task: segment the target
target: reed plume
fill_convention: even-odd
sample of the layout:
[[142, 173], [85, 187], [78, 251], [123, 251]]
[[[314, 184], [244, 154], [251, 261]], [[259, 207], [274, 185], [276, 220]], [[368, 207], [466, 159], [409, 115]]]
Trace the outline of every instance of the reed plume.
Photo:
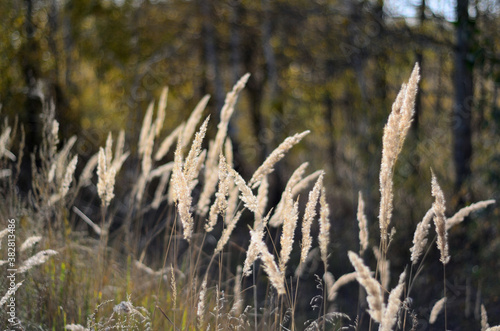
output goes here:
[[434, 218], [433, 218], [437, 235], [437, 245], [440, 252], [441, 253], [440, 260], [444, 265], [448, 263], [450, 259], [449, 253], [448, 242], [448, 235], [446, 227], [445, 206], [445, 200], [444, 195], [438, 183], [434, 173], [432, 173], [432, 195], [435, 199], [433, 206]]
[[421, 222], [419, 222], [415, 231], [413, 241], [413, 245], [410, 249], [411, 255], [410, 261], [411, 259], [412, 264], [416, 264], [422, 253], [426, 245], [428, 240], [427, 238], [428, 232], [430, 228], [430, 222], [434, 216], [434, 212], [433, 207], [427, 211]]
[[301, 180], [308, 165], [308, 162], [304, 162], [293, 172], [289, 179], [281, 196], [280, 200], [274, 209], [274, 213], [269, 221], [269, 225], [275, 227], [281, 225], [283, 219], [281, 215], [282, 214], [285, 197], [287, 192], [292, 189]]
[[386, 251], [388, 238], [388, 228], [392, 217], [393, 203], [393, 179], [395, 163], [401, 150], [412, 121], [414, 110], [414, 106], [419, 79], [420, 79], [418, 62], [412, 72], [407, 85], [403, 85], [394, 103], [386, 125], [384, 128], [382, 154], [382, 158], [380, 174], [380, 188], [381, 198], [379, 214], [379, 223], [381, 234], [381, 245], [385, 255]]
[[321, 258], [324, 264], [325, 272], [328, 268], [328, 249], [330, 238], [330, 212], [329, 207], [326, 201], [326, 191], [323, 185], [321, 192], [320, 199], [320, 215], [319, 219], [320, 231], [318, 237], [319, 244], [321, 256]]
[[447, 297], [443, 297], [443, 298], [437, 301], [432, 308], [430, 316], [429, 321], [430, 324], [434, 324], [440, 312], [442, 311], [447, 299], [445, 298]]
[[465, 217], [469, 216], [472, 212], [483, 209], [490, 205], [495, 203], [496, 201], [492, 199], [493, 200], [487, 200], [474, 203], [469, 206], [463, 208], [458, 211], [455, 215], [451, 217], [446, 220], [446, 230], [448, 230], [452, 227], [462, 222], [465, 218]]
[[302, 223], [302, 245], [300, 261], [301, 263], [305, 262], [310, 249], [312, 245], [311, 229], [312, 223], [316, 215], [316, 208], [319, 198], [323, 181], [323, 172], [319, 177], [309, 194], [309, 198], [306, 207]]
[[299, 143], [310, 131], [305, 131], [287, 138], [270, 154], [259, 168], [255, 172], [249, 182], [249, 186], [255, 188], [259, 185], [265, 176], [271, 173], [274, 169], [274, 165], [283, 158], [288, 151], [295, 145]]
[[365, 250], [366, 252], [366, 250], [368, 246], [368, 232], [367, 219], [364, 211], [364, 207], [365, 205], [361, 191], [358, 194], [358, 202], [357, 217], [359, 229], [360, 254], [361, 256]]
[[284, 274], [285, 272], [286, 265], [290, 257], [293, 246], [295, 230], [297, 224], [298, 216], [298, 200], [294, 203], [292, 196], [291, 190], [289, 190], [286, 197], [285, 202], [285, 209], [283, 226], [282, 233], [280, 241], [281, 245], [281, 250], [279, 264], [280, 273]]
[[349, 259], [354, 267], [356, 271], [356, 278], [359, 283], [364, 287], [367, 293], [367, 299], [369, 307], [368, 312], [374, 321], [381, 323], [383, 314], [384, 306], [384, 302], [380, 284], [374, 279], [371, 275], [370, 269], [365, 265], [363, 261], [355, 252], [349, 251], [348, 254]]

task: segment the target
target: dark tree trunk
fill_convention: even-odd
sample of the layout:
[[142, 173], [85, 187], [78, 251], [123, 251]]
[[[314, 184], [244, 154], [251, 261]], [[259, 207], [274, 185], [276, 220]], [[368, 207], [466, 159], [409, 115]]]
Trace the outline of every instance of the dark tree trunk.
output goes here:
[[216, 33], [214, 25], [214, 14], [212, 1], [208, 0], [201, 0], [200, 3], [203, 22], [203, 34], [206, 69], [206, 79], [213, 84], [214, 96], [217, 112], [221, 110], [224, 100], [224, 89], [220, 74], [216, 46]]
[[[422, 105], [421, 96], [422, 95], [421, 88], [419, 88], [419, 93], [416, 95], [414, 119], [412, 123], [412, 127], [416, 133], [418, 130], [422, 109]], [[420, 5], [418, 8], [418, 12], [419, 22], [420, 28], [423, 33], [423, 28], [425, 20], [426, 0], [422, 0]], [[421, 69], [422, 70], [424, 58], [423, 60], [423, 45], [417, 45], [416, 57], [416, 61], [418, 62]]]
[[35, 37], [35, 26], [32, 21], [33, 17], [33, 0], [25, 0], [26, 14], [25, 28], [27, 37], [26, 44], [23, 51], [24, 55], [22, 64], [24, 77], [27, 88], [27, 97], [25, 103], [25, 109], [28, 120], [26, 132], [26, 144], [29, 151], [32, 151], [39, 140], [40, 131], [39, 118], [43, 103], [43, 96], [40, 89], [37, 84], [39, 78], [38, 47]]
[[453, 112], [453, 133], [454, 141], [453, 149], [455, 168], [455, 187], [459, 201], [462, 201], [466, 192], [464, 185], [465, 181], [471, 176], [471, 170], [470, 166], [472, 153], [471, 134], [471, 110], [473, 102], [473, 62], [469, 59], [472, 41], [472, 28], [468, 13], [469, 0], [457, 0], [456, 11], [457, 19], [456, 38], [455, 61], [455, 73], [454, 82], [455, 94]]

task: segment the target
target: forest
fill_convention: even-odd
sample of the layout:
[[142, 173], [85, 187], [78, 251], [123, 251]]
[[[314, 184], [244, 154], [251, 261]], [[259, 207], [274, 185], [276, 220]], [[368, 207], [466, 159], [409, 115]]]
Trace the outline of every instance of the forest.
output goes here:
[[[351, 330], [500, 330], [500, 316], [500, 188], [500, 0], [58, 0], [2, 0], [0, 8], [0, 326], [18, 330]], [[16, 269], [16, 282], [7, 277]], [[14, 301], [15, 321], [10, 316]]]

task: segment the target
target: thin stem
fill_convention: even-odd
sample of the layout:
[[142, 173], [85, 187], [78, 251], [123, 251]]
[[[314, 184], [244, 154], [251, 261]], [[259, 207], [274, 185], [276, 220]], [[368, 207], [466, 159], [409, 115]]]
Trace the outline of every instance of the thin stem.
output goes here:
[[[447, 295], [446, 292], [446, 264], [443, 264], [443, 278], [444, 294], [445, 299]], [[447, 330], [447, 305], [446, 298], [444, 303], [445, 317], [445, 331]]]
[[253, 278], [253, 285], [254, 303], [254, 327], [255, 331], [257, 331], [257, 314], [258, 310], [257, 303], [258, 305], [257, 299], [257, 295], [256, 276], [256, 264], [254, 260], [253, 265], [253, 270], [252, 274]]

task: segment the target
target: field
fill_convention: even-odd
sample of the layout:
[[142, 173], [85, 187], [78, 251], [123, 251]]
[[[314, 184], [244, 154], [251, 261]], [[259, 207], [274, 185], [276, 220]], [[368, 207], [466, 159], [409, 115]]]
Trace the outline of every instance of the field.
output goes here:
[[[139, 141], [130, 141], [124, 131], [110, 132], [105, 145], [89, 160], [82, 160], [73, 150], [77, 136], [61, 142], [53, 105], [46, 103], [43, 114], [43, 136], [34, 155], [22, 155], [24, 140], [23, 124], [6, 117], [0, 135], [1, 238], [0, 325], [21, 330], [233, 330], [459, 330], [456, 322], [464, 309], [479, 316], [472, 329], [500, 330], [500, 326], [488, 326], [488, 307], [481, 303], [481, 294], [472, 299], [470, 290], [464, 305], [454, 280], [454, 246], [449, 244], [455, 229], [461, 227], [467, 217], [477, 215], [487, 219], [495, 204], [494, 200], [478, 201], [456, 211], [446, 211], [446, 194], [441, 187], [439, 175], [429, 169], [430, 183], [421, 183], [421, 190], [434, 200], [427, 210], [419, 210], [422, 220], [411, 232], [414, 237], [400, 237], [409, 230], [396, 228], [392, 211], [408, 207], [394, 202], [395, 183], [394, 174], [402, 151], [411, 127], [420, 78], [418, 63], [395, 99], [383, 132], [379, 181], [380, 198], [377, 221], [367, 219], [363, 194], [359, 193], [356, 216], [358, 229], [351, 239], [340, 237], [333, 231], [332, 204], [326, 178], [337, 174], [310, 168], [305, 161], [291, 173], [277, 203], [269, 196], [272, 172], [288, 152], [308, 139], [311, 128], [288, 137], [271, 152], [250, 178], [243, 178], [235, 166], [232, 141], [228, 136], [230, 121], [249, 76], [245, 74], [227, 95], [217, 125], [204, 111], [209, 96], [202, 99], [186, 121], [170, 132], [164, 132], [168, 93], [165, 89], [158, 101], [151, 103], [143, 118]], [[30, 191], [25, 194], [19, 190], [19, 182], [24, 176], [24, 160], [31, 160]], [[397, 253], [398, 260], [390, 260], [401, 241], [412, 243], [410, 251]], [[337, 256], [344, 241], [358, 244]], [[435, 289], [429, 302], [421, 302], [419, 295], [429, 300], [428, 288]], [[341, 274], [338, 266], [344, 261]], [[489, 319], [498, 323], [498, 316]]]

